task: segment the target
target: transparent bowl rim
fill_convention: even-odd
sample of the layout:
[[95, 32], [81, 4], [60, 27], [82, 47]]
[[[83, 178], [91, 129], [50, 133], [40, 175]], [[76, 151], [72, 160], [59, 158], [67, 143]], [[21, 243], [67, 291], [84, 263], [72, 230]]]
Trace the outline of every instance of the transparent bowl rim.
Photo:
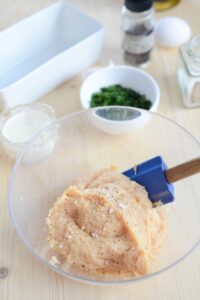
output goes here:
[[[45, 265], [56, 272], [64, 276], [79, 282], [85, 283], [98, 286], [114, 286], [118, 285], [131, 284], [152, 278], [170, 269], [179, 263], [193, 252], [195, 248], [199, 245], [200, 241], [200, 237], [188, 251], [178, 259], [166, 267], [153, 273], [144, 276], [138, 277], [134, 277], [130, 279], [114, 280], [103, 281], [97, 280], [84, 276], [77, 275], [63, 270], [58, 267], [52, 265], [46, 260], [37, 254], [28, 242], [23, 236], [23, 234], [20, 229], [15, 218], [15, 216], [12, 205], [12, 187], [13, 183], [17, 170], [26, 151], [31, 143], [43, 132], [49, 129], [54, 126], [59, 126], [67, 120], [72, 119], [73, 117], [85, 114], [89, 111], [95, 110], [97, 108], [91, 108], [91, 109], [79, 111], [68, 115], [63, 116], [44, 128], [29, 141], [22, 151], [17, 160], [13, 168], [9, 179], [8, 188], [8, 207], [10, 216], [15, 229], [18, 235], [21, 240], [34, 256], [38, 259]], [[150, 115], [159, 117], [177, 126], [193, 139], [200, 147], [200, 142], [186, 129], [181, 125], [169, 118], [160, 113], [148, 111], [142, 109], [134, 108], [136, 110], [150, 114]], [[126, 106], [116, 106], [120, 108], [124, 108]], [[111, 107], [117, 107], [115, 106], [108, 106]]]

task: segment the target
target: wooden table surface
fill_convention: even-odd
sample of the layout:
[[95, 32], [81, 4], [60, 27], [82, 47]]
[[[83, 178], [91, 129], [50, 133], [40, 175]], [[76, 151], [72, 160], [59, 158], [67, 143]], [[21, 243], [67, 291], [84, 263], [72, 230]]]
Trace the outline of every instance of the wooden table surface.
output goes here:
[[[8, 267], [8, 276], [0, 281], [0, 300], [15, 300], [48, 299], [57, 300], [67, 299], [74, 300], [93, 299], [102, 300], [125, 299], [155, 300], [176, 299], [195, 300], [200, 299], [200, 248], [196, 249], [191, 255], [172, 269], [154, 278], [128, 286], [110, 287], [98, 287], [81, 284], [67, 279], [50, 270], [29, 253], [17, 236], [10, 219], [7, 206], [7, 190], [9, 177], [13, 163], [0, 149], [0, 193], [1, 197], [0, 222], [0, 267]], [[156, 78], [161, 90], [161, 100], [159, 108], [159, 112], [178, 122], [191, 132], [200, 141], [200, 108], [189, 110], [184, 108], [176, 78], [176, 72], [178, 64], [178, 49], [168, 49], [155, 48], [150, 65], [146, 70]], [[103, 64], [110, 60], [117, 64], [125, 64], [121, 47], [120, 24], [121, 20], [120, 11], [123, 0], [73, 0], [72, 2], [102, 23], [106, 30], [105, 42], [103, 51], [100, 60]], [[79, 90], [82, 78], [78, 76], [64, 84], [40, 100], [53, 106], [58, 117], [81, 109], [79, 102]], [[0, 0], [0, 30], [45, 7], [52, 3], [52, 0]], [[182, 17], [188, 21], [194, 35], [200, 32], [200, 4], [199, 0], [182, 0], [178, 6], [166, 12], [157, 14], [157, 19], [166, 15], [174, 15]]]

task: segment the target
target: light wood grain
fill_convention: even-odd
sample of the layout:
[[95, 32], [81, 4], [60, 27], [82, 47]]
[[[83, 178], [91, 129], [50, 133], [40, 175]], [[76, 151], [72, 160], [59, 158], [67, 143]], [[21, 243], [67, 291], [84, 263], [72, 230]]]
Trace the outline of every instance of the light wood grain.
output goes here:
[[[75, 300], [93, 299], [102, 300], [132, 299], [137, 300], [166, 300], [170, 299], [175, 300], [200, 300], [200, 250], [198, 247], [189, 257], [172, 269], [158, 276], [144, 282], [140, 282], [129, 286], [109, 287], [97, 287], [84, 285], [67, 279], [53, 272], [32, 256], [18, 238], [9, 218], [7, 203], [7, 196], [8, 180], [13, 164], [0, 149], [0, 193], [1, 197], [0, 222], [0, 267], [8, 267], [9, 275], [4, 279], [0, 279], [0, 300], [26, 300], [39, 299], [62, 300], [66, 299]], [[176, 74], [178, 63], [178, 49], [166, 49], [156, 48], [153, 53], [151, 63], [147, 70], [158, 82], [161, 89], [161, 102], [159, 108], [159, 112], [173, 119], [193, 133], [196, 138], [200, 140], [200, 109], [187, 110], [183, 106], [180, 91], [177, 85]], [[102, 23], [106, 30], [105, 44], [100, 63], [110, 60], [118, 64], [124, 63], [123, 53], [121, 49], [120, 11], [123, 0], [73, 0], [72, 2]], [[79, 102], [79, 90], [82, 78], [78, 76], [64, 84], [40, 100], [53, 106], [58, 117], [81, 109]], [[0, 30], [31, 14], [52, 3], [52, 0], [36, 0], [32, 1], [22, 0], [0, 0]], [[182, 0], [180, 5], [169, 11], [158, 14], [158, 18], [170, 14], [185, 18], [190, 24], [194, 34], [199, 33], [200, 27], [200, 20], [199, 16], [200, 6], [199, 0]], [[168, 137], [170, 146], [170, 137]]]

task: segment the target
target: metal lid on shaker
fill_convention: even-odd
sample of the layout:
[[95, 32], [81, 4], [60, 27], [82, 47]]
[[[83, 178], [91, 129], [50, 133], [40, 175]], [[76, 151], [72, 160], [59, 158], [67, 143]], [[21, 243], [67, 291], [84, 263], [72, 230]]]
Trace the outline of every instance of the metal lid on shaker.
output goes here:
[[125, 5], [130, 11], [137, 12], [142, 12], [147, 10], [151, 8], [153, 4], [153, 1], [151, 0], [125, 0]]

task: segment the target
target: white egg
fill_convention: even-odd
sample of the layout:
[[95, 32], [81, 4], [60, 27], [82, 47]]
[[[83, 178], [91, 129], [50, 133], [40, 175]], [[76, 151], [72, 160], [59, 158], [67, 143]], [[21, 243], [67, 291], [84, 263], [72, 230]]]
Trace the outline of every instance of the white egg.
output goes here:
[[161, 19], [156, 23], [155, 32], [155, 39], [157, 44], [161, 46], [168, 47], [177, 47], [187, 42], [190, 38], [191, 34], [191, 30], [187, 22], [177, 17], [166, 17]]

